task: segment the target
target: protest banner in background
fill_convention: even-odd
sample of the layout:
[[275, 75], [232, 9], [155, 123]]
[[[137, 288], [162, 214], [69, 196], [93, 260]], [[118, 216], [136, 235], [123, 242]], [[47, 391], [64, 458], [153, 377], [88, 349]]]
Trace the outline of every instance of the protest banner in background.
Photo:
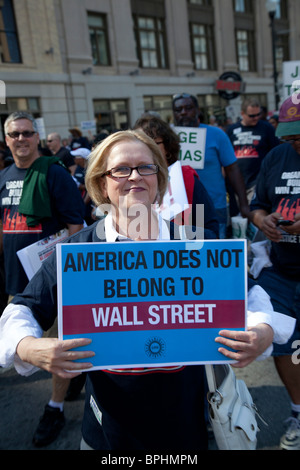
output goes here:
[[63, 244], [57, 245], [58, 277], [58, 315], [60, 339], [91, 338], [93, 343], [87, 347], [97, 353], [91, 360], [95, 369], [160, 366], [230, 362], [220, 353], [214, 340], [221, 329], [246, 330], [246, 299], [247, 271], [245, 240], [211, 241], [133, 242], [107, 243]]
[[182, 165], [188, 165], [195, 169], [203, 169], [205, 160], [206, 133], [207, 132], [205, 128], [183, 127], [176, 127], [176, 126], [172, 129], [180, 136], [180, 151], [178, 159]]
[[[288, 61], [283, 63], [283, 100], [285, 100], [294, 94], [299, 98], [300, 90], [300, 61]], [[297, 102], [294, 104], [298, 104]]]

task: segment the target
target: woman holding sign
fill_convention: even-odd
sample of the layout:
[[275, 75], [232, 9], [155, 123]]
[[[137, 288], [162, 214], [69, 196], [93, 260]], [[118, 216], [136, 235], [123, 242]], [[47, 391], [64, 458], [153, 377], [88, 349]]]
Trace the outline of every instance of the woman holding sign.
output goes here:
[[[204, 417], [205, 388], [203, 366], [177, 366], [173, 367], [99, 370], [88, 372], [86, 386], [86, 403], [82, 427], [83, 439], [82, 448], [105, 450], [194, 451], [207, 448], [206, 424]], [[86, 185], [93, 202], [109, 210], [107, 217], [68, 239], [69, 243], [118, 242], [125, 240], [158, 240], [175, 239], [179, 228], [168, 226], [155, 214], [154, 203], [161, 202], [166, 189], [168, 176], [167, 165], [156, 143], [142, 132], [124, 131], [109, 136], [92, 152], [86, 176]], [[56, 256], [51, 255], [22, 294], [15, 296], [13, 303], [6, 308], [0, 320], [0, 364], [6, 367], [13, 363], [20, 374], [29, 375], [38, 367], [66, 378], [72, 378], [83, 370], [92, 368], [93, 348], [90, 340], [84, 338], [65, 340], [42, 338], [42, 332], [51, 326], [56, 316], [57, 281]], [[237, 361], [240, 366], [248, 364], [264, 351], [273, 342], [273, 327], [269, 326], [265, 316], [263, 322], [249, 331], [234, 332], [222, 331], [216, 341], [221, 343], [221, 351], [228, 357]], [[137, 207], [143, 218], [142, 223], [134, 224]], [[236, 346], [236, 353], [226, 348]], [[82, 287], [74, 285], [74, 291]], [[89, 350], [82, 350], [83, 345]]]

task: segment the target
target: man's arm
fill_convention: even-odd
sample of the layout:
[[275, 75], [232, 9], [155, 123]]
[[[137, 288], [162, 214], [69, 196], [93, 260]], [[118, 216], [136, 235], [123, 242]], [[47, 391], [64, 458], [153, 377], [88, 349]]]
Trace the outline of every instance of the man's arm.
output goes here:
[[67, 227], [69, 232], [69, 236], [70, 236], [76, 233], [77, 232], [78, 232], [83, 228], [83, 224], [80, 225], [68, 224], [67, 223]]
[[57, 214], [59, 214], [59, 219], [64, 222], [69, 231], [70, 236], [83, 228], [84, 221], [85, 207], [82, 198], [72, 177], [66, 170], [56, 165], [52, 165], [49, 170], [49, 192], [53, 200], [53, 205]]
[[250, 210], [247, 199], [246, 190], [244, 182], [243, 177], [239, 168], [237, 162], [236, 162], [228, 166], [224, 167], [224, 170], [229, 182], [233, 188], [238, 197], [239, 201], [239, 205], [240, 211], [243, 217], [249, 218], [250, 214]]

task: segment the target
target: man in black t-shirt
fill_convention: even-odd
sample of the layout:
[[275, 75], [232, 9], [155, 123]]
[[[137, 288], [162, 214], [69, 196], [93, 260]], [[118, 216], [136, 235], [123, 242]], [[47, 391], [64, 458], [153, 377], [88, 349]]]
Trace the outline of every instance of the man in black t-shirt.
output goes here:
[[235, 154], [238, 160], [238, 165], [242, 173], [245, 183], [247, 192], [249, 195], [248, 201], [250, 203], [262, 161], [268, 152], [280, 143], [276, 137], [274, 128], [267, 122], [261, 119], [261, 108], [259, 102], [255, 100], [247, 100], [242, 104], [241, 115], [242, 119], [228, 128], [227, 133], [231, 141], [234, 148]]
[[[40, 199], [41, 204], [39, 217], [35, 213], [36, 221], [29, 224], [28, 215], [21, 212], [20, 205], [22, 198], [25, 178], [33, 164], [37, 166], [50, 157], [40, 157], [38, 151], [39, 136], [33, 118], [26, 113], [20, 112], [9, 116], [5, 124], [6, 142], [13, 156], [14, 163], [0, 173], [0, 205], [3, 230], [3, 241], [5, 264], [7, 293], [12, 296], [23, 291], [27, 284], [28, 280], [17, 257], [17, 251], [35, 242], [53, 234], [64, 228], [68, 228], [70, 233], [75, 233], [83, 227], [84, 208], [75, 183], [69, 173], [61, 165], [55, 164], [50, 165], [46, 174], [39, 173], [38, 168], [34, 171], [39, 174], [37, 180], [27, 183], [35, 186], [31, 188], [32, 200], [32, 208], [34, 212], [34, 204], [38, 205]], [[39, 193], [37, 189], [43, 180], [45, 184]], [[46, 213], [46, 201], [49, 201], [49, 213]]]
[[285, 346], [274, 346], [274, 357], [276, 366], [280, 376], [288, 391], [291, 399], [292, 415], [289, 419], [290, 426], [285, 434], [281, 439], [281, 448], [289, 450], [300, 450], [300, 381], [299, 360], [296, 355], [300, 342], [300, 177], [300, 102], [297, 97], [293, 96], [284, 102], [280, 109], [279, 124], [276, 130], [276, 135], [281, 138], [282, 144], [274, 149], [265, 157], [257, 180], [256, 193], [251, 205], [253, 222], [265, 235], [271, 242], [271, 249], [270, 258], [273, 265], [262, 270], [257, 280], [258, 284], [270, 295], [274, 310], [294, 317], [297, 321], [293, 336]]
[[[32, 116], [24, 112], [16, 112], [8, 117], [4, 126], [6, 142], [14, 159], [14, 163], [0, 172], [0, 204], [3, 234], [3, 249], [7, 292], [11, 298], [17, 294], [22, 292], [28, 283], [28, 279], [18, 258], [17, 251], [65, 228], [69, 230], [69, 234], [74, 234], [83, 228], [84, 206], [76, 185], [68, 171], [60, 164], [58, 159], [50, 157], [40, 157], [38, 149], [39, 137], [35, 120]], [[54, 440], [64, 423], [62, 408], [66, 391], [70, 381], [53, 376], [53, 389], [51, 401], [55, 406], [47, 407], [44, 417], [47, 424], [37, 430], [35, 437], [35, 444], [40, 445], [46, 444], [50, 437]]]

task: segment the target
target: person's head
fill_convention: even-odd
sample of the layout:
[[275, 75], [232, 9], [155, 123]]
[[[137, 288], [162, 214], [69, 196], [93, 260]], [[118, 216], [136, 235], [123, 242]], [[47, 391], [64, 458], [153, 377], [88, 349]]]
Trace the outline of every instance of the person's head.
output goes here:
[[268, 118], [268, 110], [266, 106], [261, 106], [261, 119], [263, 120], [267, 120]]
[[242, 124], [246, 126], [251, 126], [249, 127], [255, 126], [261, 118], [261, 107], [259, 101], [254, 99], [248, 99], [243, 102], [241, 108]]
[[59, 151], [62, 146], [61, 138], [59, 134], [57, 133], [52, 133], [48, 135], [47, 140], [47, 146], [53, 154], [55, 154]]
[[74, 157], [75, 163], [76, 164], [83, 168], [85, 168], [87, 165], [90, 154], [91, 153], [90, 150], [89, 150], [85, 148], [79, 148], [75, 150], [70, 152], [73, 157]]
[[151, 115], [144, 115], [137, 120], [134, 126], [134, 129], [141, 129], [150, 137], [156, 142], [167, 161], [168, 166], [174, 163], [178, 160], [178, 157], [180, 149], [180, 139], [178, 135], [171, 129], [170, 125], [158, 117]]
[[82, 133], [80, 129], [76, 127], [74, 128], [69, 129], [70, 134], [71, 132], [72, 137], [76, 139], [77, 138], [81, 137], [82, 135]]
[[110, 133], [106, 130], [104, 130], [97, 134], [93, 142], [92, 150], [93, 148], [93, 151], [95, 147], [106, 138], [109, 134]]
[[37, 125], [33, 116], [26, 112], [22, 111], [18, 111], [12, 114], [5, 120], [4, 128], [6, 144], [10, 150], [15, 162], [18, 167], [23, 167], [25, 168], [31, 165], [35, 159], [39, 157], [38, 149], [39, 137]]
[[197, 98], [193, 95], [185, 93], [173, 95], [173, 110], [174, 122], [176, 126], [187, 127], [199, 127], [199, 107]]
[[300, 154], [300, 103], [297, 97], [292, 96], [285, 100], [280, 108], [278, 120], [278, 125], [276, 129], [276, 136], [279, 137], [282, 142], [286, 142], [292, 145], [298, 154]]
[[68, 147], [70, 142], [70, 139], [66, 138], [63, 138], [62, 141], [62, 146], [64, 147]]
[[87, 191], [96, 205], [111, 204], [118, 209], [120, 203], [130, 206], [136, 204], [141, 204], [149, 206], [157, 202], [161, 204], [168, 185], [168, 171], [166, 162], [157, 144], [141, 130], [120, 131], [110, 135], [95, 148], [90, 155], [85, 180]]
[[272, 115], [269, 119], [269, 123], [276, 129], [278, 125], [278, 115]]

